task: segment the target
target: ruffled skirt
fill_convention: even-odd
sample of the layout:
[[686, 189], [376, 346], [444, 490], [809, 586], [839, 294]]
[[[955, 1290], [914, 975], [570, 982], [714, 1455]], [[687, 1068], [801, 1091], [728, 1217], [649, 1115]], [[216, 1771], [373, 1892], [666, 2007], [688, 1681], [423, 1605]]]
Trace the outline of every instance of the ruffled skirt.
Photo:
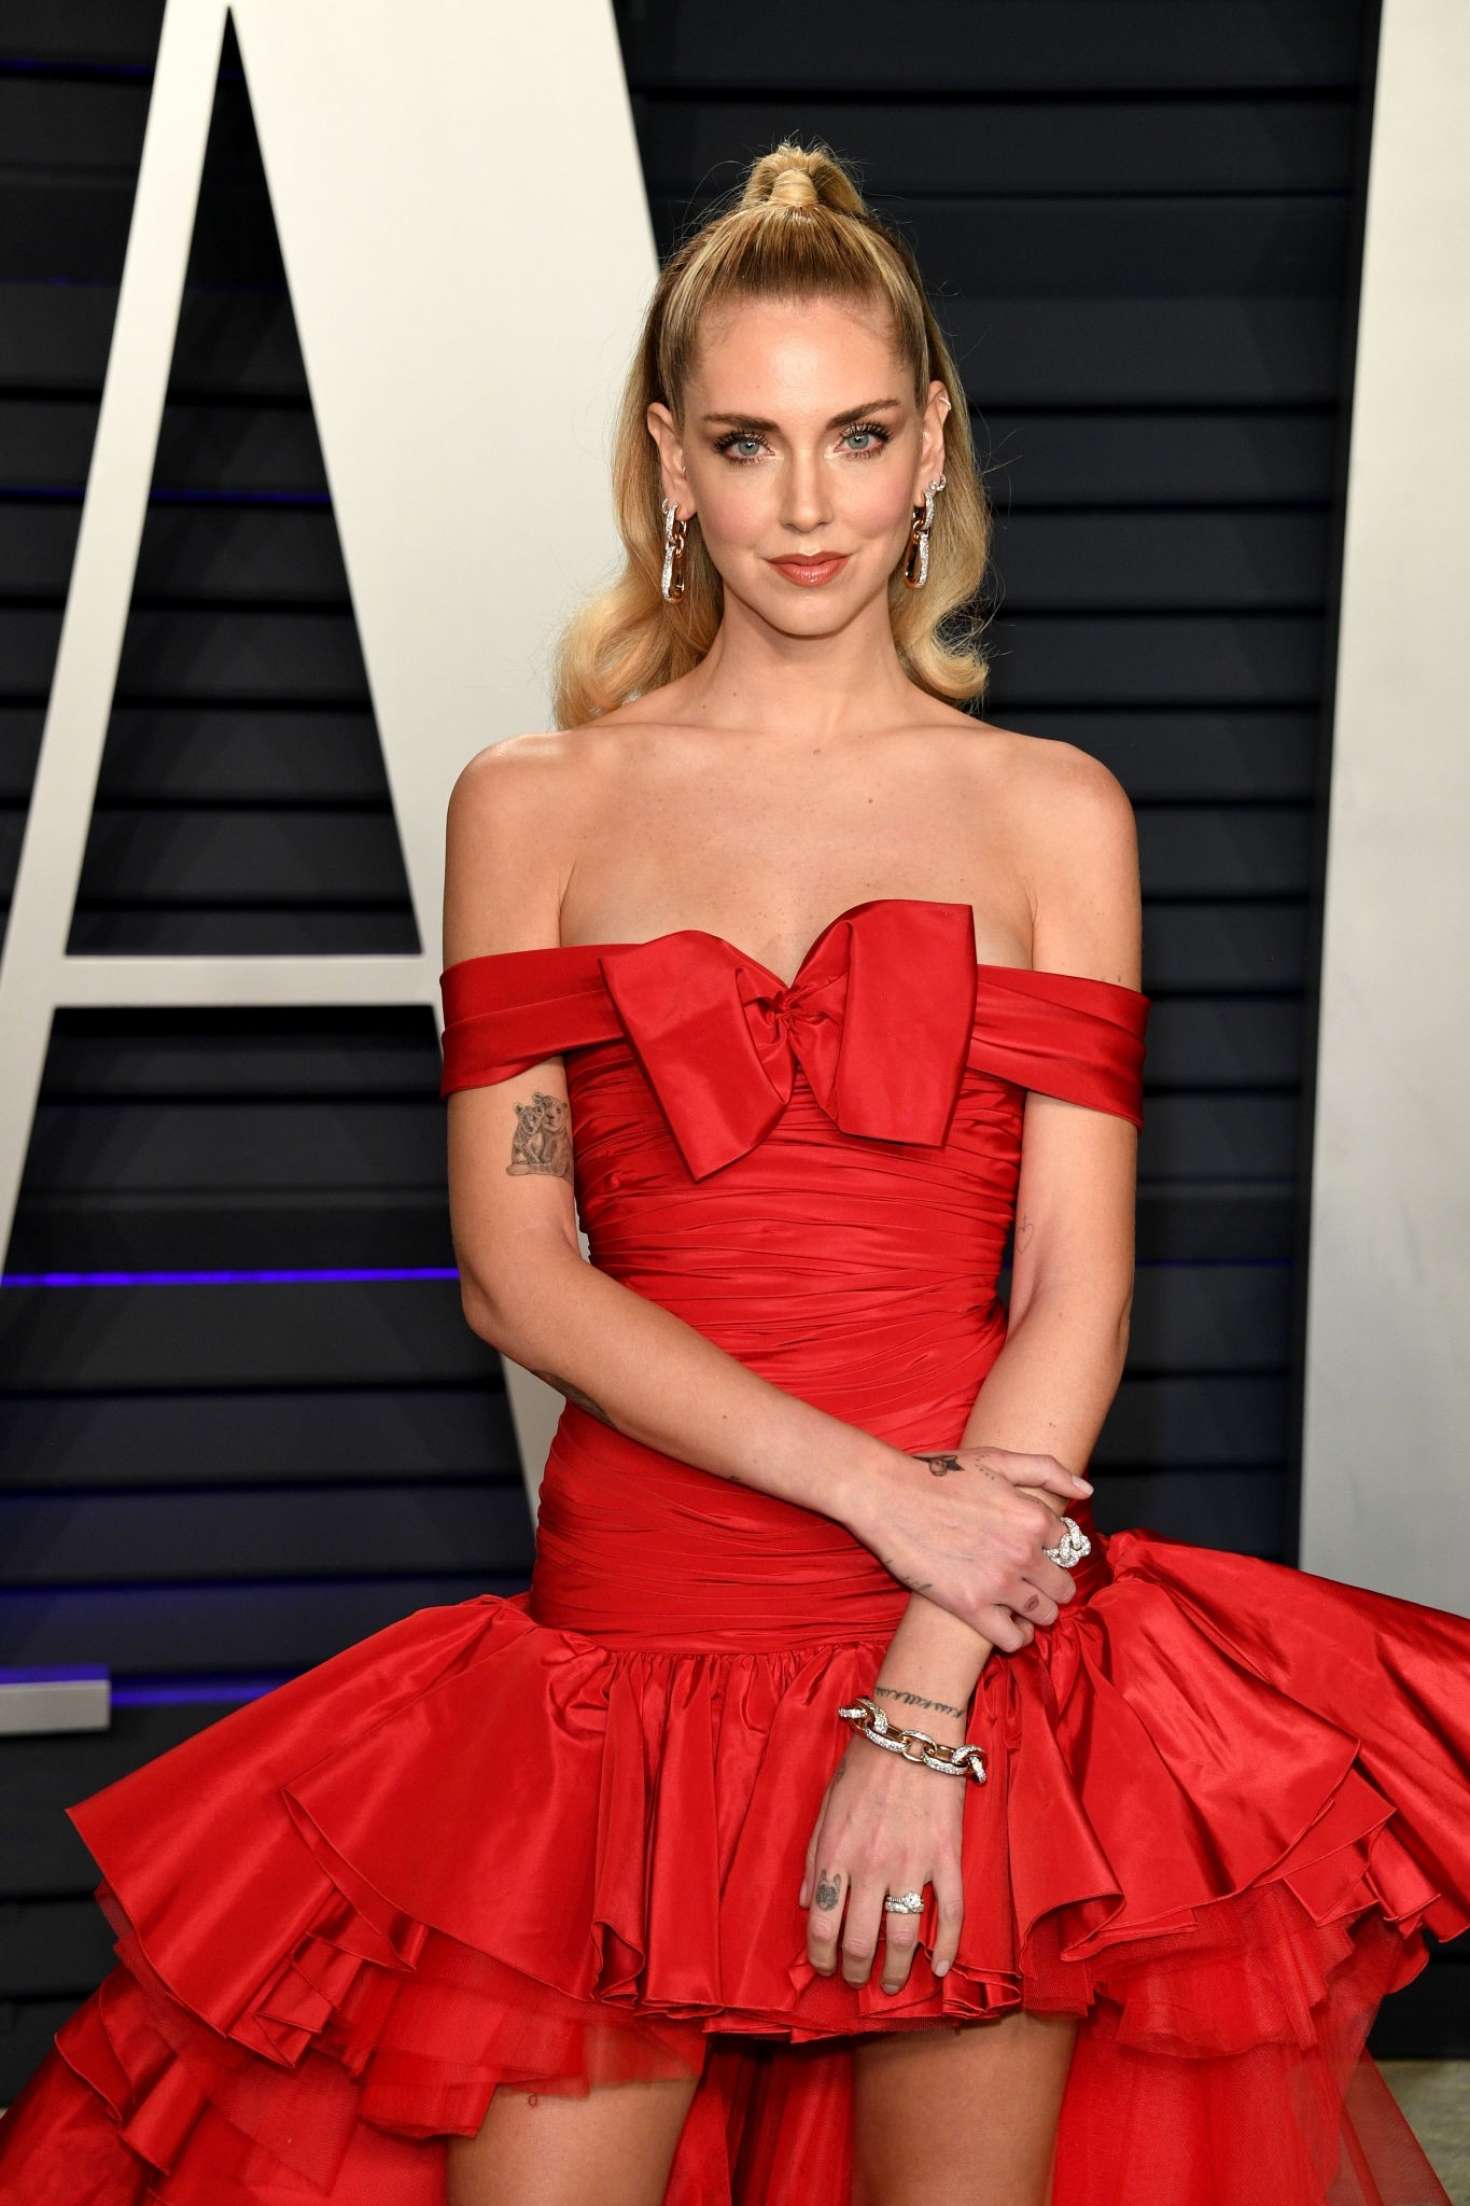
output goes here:
[[896, 1995], [812, 1971], [798, 1899], [806, 1845], [828, 1780], [851, 1736], [834, 1711], [871, 1685], [893, 1627], [772, 1649], [617, 1647], [533, 1618], [531, 1593], [422, 1608], [229, 1716], [67, 1811], [99, 1866], [118, 1964], [65, 2024], [0, 2127], [0, 2199], [39, 2206], [444, 2206], [446, 2138], [476, 2134], [499, 2084], [572, 2095], [625, 2078], [699, 2077], [666, 2195], [668, 2206], [849, 2206], [854, 2039], [859, 2033], [986, 2021], [1018, 2006], [1081, 2017], [1057, 2138], [1053, 2206], [1418, 2206], [1445, 2198], [1363, 2046], [1379, 2004], [1470, 1922], [1470, 1623], [1421, 1605], [1138, 1530], [1095, 1536], [1096, 1581], [1021, 1653], [989, 1658], [968, 1733], [988, 1748], [989, 1783], [965, 1786], [963, 1931], [955, 1967], [933, 1977], [931, 1892], [908, 1985]]

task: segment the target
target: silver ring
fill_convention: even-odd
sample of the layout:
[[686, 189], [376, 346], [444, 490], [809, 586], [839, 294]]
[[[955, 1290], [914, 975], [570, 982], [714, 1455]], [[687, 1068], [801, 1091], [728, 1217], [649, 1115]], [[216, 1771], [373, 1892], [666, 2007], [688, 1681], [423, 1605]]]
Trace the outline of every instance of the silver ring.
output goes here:
[[1060, 1520], [1064, 1528], [1065, 1537], [1057, 1546], [1042, 1548], [1043, 1554], [1061, 1567], [1070, 1569], [1092, 1551], [1092, 1543], [1071, 1516], [1064, 1514]]
[[923, 1902], [921, 1892], [910, 1891], [902, 1894], [885, 1896], [883, 1903], [885, 1911], [906, 1914], [917, 1914], [922, 1912]]

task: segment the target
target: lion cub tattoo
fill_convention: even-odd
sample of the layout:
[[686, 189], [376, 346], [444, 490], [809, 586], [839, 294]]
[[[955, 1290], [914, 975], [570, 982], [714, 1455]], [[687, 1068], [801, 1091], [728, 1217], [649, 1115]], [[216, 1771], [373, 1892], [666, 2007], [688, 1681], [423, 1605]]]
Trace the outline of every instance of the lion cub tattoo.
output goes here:
[[530, 1104], [515, 1104], [517, 1123], [512, 1140], [511, 1159], [506, 1169], [509, 1174], [548, 1174], [572, 1180], [573, 1173], [568, 1101], [536, 1091]]

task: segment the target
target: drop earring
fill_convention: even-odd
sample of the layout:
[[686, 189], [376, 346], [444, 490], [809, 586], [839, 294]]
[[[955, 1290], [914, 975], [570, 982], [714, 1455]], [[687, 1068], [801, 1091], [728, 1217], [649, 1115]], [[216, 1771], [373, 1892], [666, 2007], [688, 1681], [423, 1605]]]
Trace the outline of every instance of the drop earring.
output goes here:
[[927, 486], [923, 508], [915, 507], [903, 565], [903, 580], [910, 589], [922, 588], [927, 581], [930, 533], [934, 515], [936, 493], [945, 487], [946, 477], [942, 474]]
[[677, 500], [665, 497], [661, 503], [664, 522], [664, 551], [660, 593], [666, 601], [676, 602], [684, 597], [686, 586], [685, 550], [688, 520], [679, 520], [677, 513]]

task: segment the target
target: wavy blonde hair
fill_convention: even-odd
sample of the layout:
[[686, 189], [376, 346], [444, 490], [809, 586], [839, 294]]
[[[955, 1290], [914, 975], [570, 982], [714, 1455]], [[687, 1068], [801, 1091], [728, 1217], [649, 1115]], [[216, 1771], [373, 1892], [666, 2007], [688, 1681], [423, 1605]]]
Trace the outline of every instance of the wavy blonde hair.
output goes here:
[[736, 197], [678, 245], [658, 277], [620, 400], [612, 459], [615, 516], [627, 558], [619, 578], [580, 607], [563, 629], [552, 659], [556, 726], [575, 727], [682, 676], [708, 652], [722, 617], [724, 585], [694, 524], [686, 538], [686, 591], [676, 603], [661, 596], [663, 530], [658, 450], [646, 426], [648, 406], [661, 399], [679, 423], [705, 313], [744, 298], [835, 296], [888, 307], [896, 349], [922, 410], [931, 378], [942, 380], [952, 402], [943, 427], [945, 488], [936, 501], [926, 586], [912, 591], [896, 567], [888, 588], [894, 642], [907, 675], [922, 689], [954, 705], [983, 695], [990, 671], [979, 638], [989, 619], [973, 607], [990, 560], [991, 512], [976, 469], [966, 396], [908, 244], [870, 211], [849, 171], [825, 145], [785, 140], [753, 162]]

